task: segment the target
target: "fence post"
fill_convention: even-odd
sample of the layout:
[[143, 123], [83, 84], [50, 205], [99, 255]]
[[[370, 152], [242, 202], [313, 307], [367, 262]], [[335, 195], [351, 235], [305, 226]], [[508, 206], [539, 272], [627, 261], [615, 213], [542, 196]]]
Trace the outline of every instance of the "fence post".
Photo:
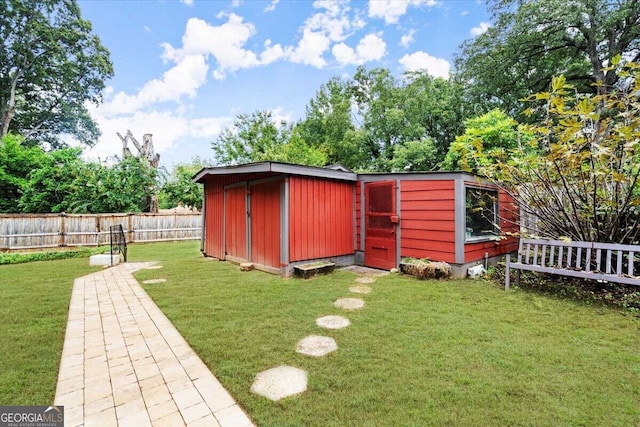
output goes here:
[[64, 248], [65, 244], [65, 219], [66, 215], [63, 211], [60, 215], [61, 219], [59, 236], [59, 246]]
[[506, 256], [506, 261], [505, 280], [505, 291], [508, 291], [510, 287], [510, 271], [511, 255], [509, 252]]
[[127, 229], [128, 239], [126, 239], [130, 242], [134, 242], [133, 235], [133, 213], [129, 213], [128, 216], [128, 231]]

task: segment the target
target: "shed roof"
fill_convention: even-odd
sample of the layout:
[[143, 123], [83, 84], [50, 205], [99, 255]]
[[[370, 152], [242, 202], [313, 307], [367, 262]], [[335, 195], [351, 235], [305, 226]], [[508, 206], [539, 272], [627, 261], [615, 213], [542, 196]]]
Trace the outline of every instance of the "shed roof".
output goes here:
[[230, 175], [252, 173], [260, 173], [269, 172], [303, 176], [314, 177], [347, 181], [357, 181], [357, 174], [341, 170], [332, 169], [276, 162], [260, 162], [238, 165], [203, 168], [192, 178], [193, 182], [202, 183], [207, 176], [216, 175]]

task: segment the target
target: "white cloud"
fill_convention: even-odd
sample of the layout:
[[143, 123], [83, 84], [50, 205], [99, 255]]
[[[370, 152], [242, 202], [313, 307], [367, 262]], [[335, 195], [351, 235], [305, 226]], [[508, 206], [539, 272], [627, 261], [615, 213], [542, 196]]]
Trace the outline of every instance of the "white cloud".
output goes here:
[[271, 3], [266, 6], [265, 7], [263, 10], [265, 13], [272, 12], [276, 9], [276, 7], [280, 1], [281, 0], [272, 0]]
[[321, 68], [326, 67], [327, 63], [323, 56], [324, 52], [330, 47], [330, 39], [322, 33], [312, 31], [308, 29], [304, 29], [303, 36], [297, 47], [286, 47], [285, 52], [287, 57], [291, 62], [311, 65], [317, 68]]
[[[333, 43], [340, 43], [334, 46], [338, 56], [348, 63], [355, 61], [350, 55], [356, 58], [358, 54], [343, 43], [351, 34], [367, 25], [358, 14], [352, 17], [350, 13], [349, 2], [345, 0], [318, 0], [313, 3], [313, 7], [319, 11], [306, 19], [302, 28], [302, 37], [296, 46], [288, 46], [284, 50], [286, 56], [291, 62], [311, 65], [317, 68], [322, 68], [328, 65], [324, 55]], [[347, 52], [351, 49], [352, 53]]]
[[466, 11], [461, 12], [461, 16], [465, 16], [469, 14], [470, 12], [468, 10], [464, 10]]
[[[102, 111], [111, 114], [130, 114], [151, 104], [172, 101], [178, 102], [184, 96], [194, 97], [197, 91], [206, 81], [208, 66], [203, 55], [191, 55], [181, 58], [175, 66], [165, 72], [161, 78], [147, 81], [136, 95], [130, 95], [120, 91], [102, 105]], [[106, 95], [110, 95], [114, 91], [111, 89]]]
[[256, 34], [255, 26], [234, 13], [226, 14], [218, 14], [219, 18], [227, 18], [227, 22], [217, 26], [213, 25], [199, 18], [192, 18], [188, 20], [182, 40], [182, 48], [175, 48], [167, 43], [163, 44], [164, 52], [162, 56], [165, 60], [179, 61], [184, 55], [196, 55], [213, 56], [217, 62], [217, 66], [213, 72], [213, 77], [219, 80], [226, 78], [226, 72], [269, 64], [284, 57], [284, 49], [278, 44], [274, 46], [267, 45], [264, 51], [260, 55], [244, 47], [249, 39]]
[[449, 62], [444, 59], [434, 57], [423, 51], [418, 51], [412, 54], [405, 54], [399, 61], [406, 71], [414, 71], [425, 70], [432, 76], [437, 77], [448, 78], [449, 74], [450, 66]]
[[379, 34], [369, 34], [362, 38], [355, 49], [348, 46], [345, 43], [341, 43], [333, 46], [332, 52], [337, 61], [342, 65], [359, 65], [367, 62], [381, 59], [386, 53], [386, 44]]
[[85, 151], [85, 157], [94, 159], [99, 158], [103, 160], [114, 155], [122, 155], [122, 141], [117, 137], [116, 132], [124, 134], [129, 128], [135, 137], [141, 140], [143, 134], [148, 133], [153, 134], [154, 150], [161, 154], [161, 161], [171, 163], [171, 159], [163, 158], [162, 154], [173, 149], [178, 145], [193, 138], [215, 138], [222, 130], [226, 126], [230, 125], [233, 121], [233, 117], [210, 117], [188, 118], [176, 111], [164, 110], [139, 111], [128, 115], [116, 115], [108, 113], [102, 106], [96, 107], [92, 104], [87, 104], [87, 108], [100, 127], [102, 134], [97, 144], [92, 148]]
[[383, 18], [386, 24], [393, 24], [397, 23], [400, 17], [406, 14], [408, 7], [412, 6], [416, 7], [424, 5], [430, 7], [434, 6], [438, 3], [434, 0], [369, 0], [369, 11], [368, 16], [372, 18]]
[[281, 45], [277, 44], [272, 46], [270, 40], [265, 40], [265, 49], [260, 55], [260, 61], [262, 65], [267, 65], [276, 61], [284, 57], [285, 56], [285, 52]]
[[400, 45], [405, 48], [408, 48], [410, 44], [414, 42], [415, 41], [414, 37], [415, 31], [416, 30], [412, 29], [408, 33], [402, 36], [400, 41]]
[[477, 36], [482, 34], [486, 32], [491, 26], [489, 23], [485, 22], [481, 22], [478, 26], [474, 27], [470, 30], [470, 34], [474, 36]]
[[180, 2], [186, 5], [191, 6], [194, 4], [194, 0], [180, 0]]

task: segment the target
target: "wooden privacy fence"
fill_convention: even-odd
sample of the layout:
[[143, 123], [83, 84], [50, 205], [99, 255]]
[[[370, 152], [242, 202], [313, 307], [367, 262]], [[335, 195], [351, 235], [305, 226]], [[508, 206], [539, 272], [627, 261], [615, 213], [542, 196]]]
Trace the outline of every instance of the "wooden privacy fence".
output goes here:
[[0, 250], [5, 251], [61, 247], [94, 246], [109, 245], [109, 227], [121, 224], [128, 242], [150, 242], [192, 240], [201, 239], [202, 217], [199, 213], [178, 214], [174, 213], [152, 213], [130, 214], [125, 213], [109, 214], [0, 214]]

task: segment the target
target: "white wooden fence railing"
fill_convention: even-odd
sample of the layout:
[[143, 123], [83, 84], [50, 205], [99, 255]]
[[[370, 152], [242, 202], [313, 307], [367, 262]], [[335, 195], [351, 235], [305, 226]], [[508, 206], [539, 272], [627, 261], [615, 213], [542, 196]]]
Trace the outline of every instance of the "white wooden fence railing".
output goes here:
[[149, 242], [191, 240], [200, 239], [202, 226], [202, 216], [198, 213], [179, 214], [175, 213], [160, 213], [156, 214], [146, 213], [137, 214], [118, 213], [114, 214], [0, 214], [0, 251], [12, 251], [63, 247], [109, 245], [109, 226], [121, 224], [128, 242]]
[[569, 242], [548, 240], [526, 239], [520, 239], [518, 254], [516, 262], [511, 262], [511, 256], [507, 255], [505, 278], [505, 289], [509, 289], [510, 283], [510, 269], [516, 269], [518, 282], [520, 270], [526, 270], [582, 278], [640, 286], [640, 246], [578, 241]]

